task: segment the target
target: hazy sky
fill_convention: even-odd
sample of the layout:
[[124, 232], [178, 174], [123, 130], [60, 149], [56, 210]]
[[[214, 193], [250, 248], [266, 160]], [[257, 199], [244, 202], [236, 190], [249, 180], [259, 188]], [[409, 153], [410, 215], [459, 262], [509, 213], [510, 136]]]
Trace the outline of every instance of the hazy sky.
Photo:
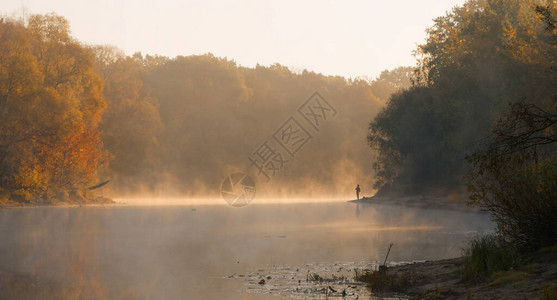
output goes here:
[[199, 54], [210, 52], [220, 57], [227, 57], [244, 66], [269, 65], [276, 62], [294, 69], [307, 69], [328, 75], [376, 77], [382, 70], [404, 65], [414, 65], [415, 61], [410, 52], [425, 39], [425, 29], [433, 24], [432, 19], [442, 15], [456, 5], [461, 5], [465, 0], [401, 0], [397, 1], [357, 0], [276, 0], [221, 0], [215, 1], [193, 0], [188, 1], [166, 0], [128, 0], [114, 1], [104, 0], [90, 1], [68, 0], [4, 0], [0, 10], [1, 15], [21, 16], [23, 6], [28, 13], [42, 13], [55, 12], [66, 17], [70, 22], [73, 35], [84, 43], [116, 45], [130, 55], [139, 50], [144, 54], [156, 54], [168, 56]]

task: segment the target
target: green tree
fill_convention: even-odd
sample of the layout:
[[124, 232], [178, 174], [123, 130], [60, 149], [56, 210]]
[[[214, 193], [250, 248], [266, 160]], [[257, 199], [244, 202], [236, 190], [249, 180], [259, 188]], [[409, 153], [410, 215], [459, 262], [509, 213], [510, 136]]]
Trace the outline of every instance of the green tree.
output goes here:
[[399, 67], [392, 70], [386, 70], [382, 71], [378, 78], [377, 78], [371, 82], [371, 88], [375, 96], [384, 101], [387, 102], [391, 95], [401, 90], [409, 88], [412, 86], [412, 80], [414, 72], [414, 68], [410, 67]]
[[541, 103], [555, 92], [557, 81], [554, 70], [556, 53], [555, 34], [547, 20], [547, 15], [539, 12], [540, 6], [551, 15], [555, 12], [553, 1], [533, 1], [471, 0], [434, 21], [434, 26], [429, 29], [426, 43], [419, 46], [416, 52], [419, 62], [413, 82], [421, 88], [414, 88], [392, 97], [384, 112], [370, 123], [368, 141], [379, 153], [377, 162], [378, 186], [391, 182], [414, 185], [413, 191], [424, 186], [440, 189], [457, 188], [465, 169], [465, 158], [491, 130], [492, 126], [509, 102], [515, 102], [525, 99], [532, 103]]
[[467, 158], [472, 167], [467, 175], [468, 186], [471, 193], [471, 204], [480, 206], [491, 211], [502, 236], [519, 248], [526, 250], [536, 250], [545, 246], [551, 246], [557, 242], [557, 221], [554, 217], [557, 212], [557, 96], [554, 96], [548, 111], [533, 104], [517, 103], [511, 105], [510, 109], [497, 123], [492, 134], [484, 147]]

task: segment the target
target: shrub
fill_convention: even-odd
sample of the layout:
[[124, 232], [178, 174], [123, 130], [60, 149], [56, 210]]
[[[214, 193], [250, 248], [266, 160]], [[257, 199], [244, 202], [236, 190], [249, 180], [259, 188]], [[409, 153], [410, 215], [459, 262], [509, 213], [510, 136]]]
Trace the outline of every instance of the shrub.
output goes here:
[[494, 235], [487, 235], [485, 236], [478, 236], [471, 241], [463, 251], [464, 257], [464, 263], [461, 276], [463, 280], [467, 280], [481, 278], [485, 278], [494, 273], [499, 271], [503, 271], [518, 267], [520, 264], [520, 255], [517, 249], [506, 243], [498, 237]]
[[486, 149], [478, 150], [467, 158], [472, 165], [467, 177], [471, 203], [491, 211], [499, 232], [506, 240], [511, 242], [524, 252], [537, 250], [542, 247], [554, 245], [557, 241], [557, 171], [557, 116], [554, 112], [557, 107], [557, 97], [552, 100], [554, 108], [546, 111], [534, 105], [519, 103], [511, 106], [511, 111], [503, 117], [496, 125], [489, 143]]
[[30, 203], [35, 199], [32, 193], [22, 190], [18, 190], [13, 192], [10, 194], [10, 200], [20, 203]]

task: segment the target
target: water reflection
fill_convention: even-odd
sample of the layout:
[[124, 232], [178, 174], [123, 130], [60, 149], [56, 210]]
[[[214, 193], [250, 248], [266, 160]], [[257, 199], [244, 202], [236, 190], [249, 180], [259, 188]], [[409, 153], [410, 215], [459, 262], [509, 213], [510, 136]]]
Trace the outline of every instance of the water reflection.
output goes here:
[[453, 210], [437, 210], [343, 203], [316, 203], [311, 204], [284, 204], [252, 205], [239, 209], [221, 205], [196, 206], [194, 211], [191, 206], [141, 206], [10, 209], [0, 211], [0, 287], [8, 297], [25, 298], [41, 294], [41, 299], [78, 298], [177, 299], [265, 299], [268, 295], [249, 294], [243, 280], [223, 280], [231, 274], [247, 274], [252, 270], [262, 269], [275, 265], [293, 266], [325, 262], [370, 262], [381, 260], [390, 242], [395, 244], [388, 260], [403, 261], [437, 259], [458, 256], [464, 243], [476, 233], [493, 230], [493, 226], [487, 215]]

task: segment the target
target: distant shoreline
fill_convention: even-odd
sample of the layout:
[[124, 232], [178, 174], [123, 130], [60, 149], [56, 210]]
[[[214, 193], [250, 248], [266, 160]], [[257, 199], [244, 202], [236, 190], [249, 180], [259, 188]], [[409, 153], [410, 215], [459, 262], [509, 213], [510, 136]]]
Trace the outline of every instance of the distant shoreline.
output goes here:
[[80, 203], [76, 201], [69, 202], [63, 201], [56, 202], [52, 203], [28, 202], [19, 202], [11, 200], [5, 199], [0, 199], [0, 209], [5, 208], [22, 208], [45, 207], [70, 207], [93, 206], [98, 206], [119, 204], [113, 200], [109, 198], [102, 198], [100, 199], [88, 199], [85, 201]]
[[400, 206], [427, 209], [441, 209], [456, 210], [476, 212], [487, 213], [487, 212], [475, 207], [468, 206], [465, 201], [460, 198], [440, 197], [424, 196], [418, 195], [420, 196], [379, 196], [363, 197], [359, 199], [348, 200], [347, 202], [359, 204], [374, 205], [385, 205]]

